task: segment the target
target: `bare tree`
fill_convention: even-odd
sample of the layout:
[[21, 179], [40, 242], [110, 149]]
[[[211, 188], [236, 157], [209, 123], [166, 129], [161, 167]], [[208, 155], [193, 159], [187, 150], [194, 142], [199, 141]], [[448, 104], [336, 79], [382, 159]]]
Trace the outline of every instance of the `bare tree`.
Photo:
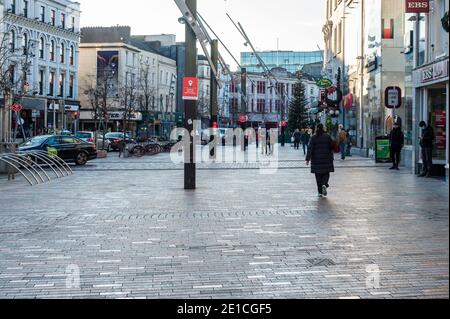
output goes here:
[[103, 136], [103, 142], [102, 149], [105, 149], [105, 139], [104, 137], [107, 133], [109, 121], [109, 113], [117, 99], [117, 89], [114, 84], [116, 76], [114, 69], [108, 66], [102, 69], [97, 69], [97, 76], [90, 76], [90, 83], [88, 83], [88, 88], [84, 93], [89, 100], [92, 109], [91, 110], [95, 125], [95, 131], [101, 131]]
[[136, 80], [136, 75], [132, 73], [126, 73], [125, 79], [123, 79], [119, 89], [119, 99], [122, 107], [123, 113], [123, 128], [124, 134], [129, 128], [129, 123], [132, 118], [132, 115], [137, 111], [137, 106], [138, 90]]
[[148, 60], [144, 61], [141, 61], [140, 65], [139, 78], [139, 110], [143, 113], [146, 130], [146, 138], [149, 139], [149, 134], [150, 114], [154, 114], [155, 110], [153, 101], [156, 93], [156, 90], [150, 79], [150, 64]]
[[[0, 26], [3, 28], [0, 31], [0, 95], [3, 100], [3, 109], [0, 113], [1, 135], [2, 141], [11, 140], [10, 134], [11, 114], [10, 106], [23, 95], [28, 93], [30, 86], [28, 82], [28, 75], [29, 75], [34, 55], [34, 42], [24, 35], [22, 46], [18, 45], [17, 38], [13, 27], [18, 18], [9, 15], [7, 25], [4, 18], [0, 19]], [[16, 77], [17, 73], [20, 76]]]

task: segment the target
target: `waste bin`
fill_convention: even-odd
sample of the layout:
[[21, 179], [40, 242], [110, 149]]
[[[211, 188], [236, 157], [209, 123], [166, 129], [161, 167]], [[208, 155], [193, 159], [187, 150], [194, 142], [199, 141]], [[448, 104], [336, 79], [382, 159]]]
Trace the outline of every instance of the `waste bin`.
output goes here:
[[375, 146], [375, 157], [376, 163], [391, 163], [392, 161], [390, 151], [390, 140], [388, 136], [378, 136], [380, 137], [376, 137]]

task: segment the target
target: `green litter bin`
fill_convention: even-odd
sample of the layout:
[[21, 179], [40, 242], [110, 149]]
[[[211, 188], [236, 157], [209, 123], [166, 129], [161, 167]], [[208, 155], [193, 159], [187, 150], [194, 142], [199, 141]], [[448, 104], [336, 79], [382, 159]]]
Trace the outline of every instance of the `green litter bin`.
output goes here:
[[392, 161], [390, 151], [390, 140], [388, 136], [378, 136], [380, 137], [376, 137], [375, 148], [375, 155], [376, 163], [391, 163]]

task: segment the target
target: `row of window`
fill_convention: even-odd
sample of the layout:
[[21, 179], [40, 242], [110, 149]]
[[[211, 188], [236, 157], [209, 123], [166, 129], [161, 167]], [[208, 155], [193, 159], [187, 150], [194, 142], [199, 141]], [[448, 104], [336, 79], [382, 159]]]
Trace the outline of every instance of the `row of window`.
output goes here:
[[[287, 93], [291, 91], [291, 95], [294, 95], [296, 86], [295, 84], [283, 83], [276, 83], [275, 90], [276, 88], [275, 92], [276, 94], [280, 94], [283, 92]], [[267, 82], [262, 81], [258, 81], [256, 84], [256, 93], [259, 94], [266, 94], [268, 88], [269, 94], [274, 94], [274, 87], [272, 86], [267, 87]], [[230, 92], [233, 93], [238, 93], [238, 87], [233, 80], [230, 83]], [[255, 86], [253, 83], [251, 86], [251, 93], [254, 94], [255, 92]]]
[[[74, 93], [75, 75], [70, 73], [69, 79], [67, 96], [64, 96], [65, 92], [65, 82], [66, 78], [65, 73], [61, 73], [59, 77], [58, 88], [58, 93], [57, 91], [59, 97], [63, 97], [74, 98]], [[47, 95], [46, 94], [44, 86], [45, 80], [45, 70], [41, 69], [39, 70], [38, 87], [38, 92], [35, 92], [41, 96]], [[48, 96], [55, 96], [55, 88], [56, 74], [53, 70], [49, 73], [48, 84]], [[16, 82], [15, 74], [16, 76], [16, 67], [13, 63], [9, 68], [10, 80], [12, 84]], [[24, 76], [23, 81], [27, 83], [27, 75], [25, 72]]]
[[[57, 11], [54, 9], [50, 9], [50, 19], [47, 19], [47, 9], [44, 5], [40, 7], [40, 12], [39, 16], [35, 17], [35, 20], [38, 20], [44, 23], [48, 23], [53, 26], [57, 26]], [[29, 0], [22, 0], [22, 12], [19, 12], [18, 7], [18, 0], [11, 0], [10, 12], [17, 15], [19, 14], [29, 19]], [[59, 15], [59, 27], [66, 30], [67, 21], [67, 17], [66, 13], [62, 12]], [[69, 29], [73, 32], [75, 32], [76, 19], [73, 15], [70, 22], [71, 24]]]
[[[268, 101], [264, 99], [257, 99], [255, 105], [255, 100], [252, 99], [250, 104], [251, 108], [251, 112], [260, 113], [265, 113], [263, 112], [272, 113], [280, 113], [282, 106], [282, 101], [278, 100], [270, 100]], [[230, 110], [232, 113], [236, 113], [240, 112], [239, 103], [238, 99], [237, 98], [233, 98], [231, 99], [230, 100]]]
[[[28, 54], [30, 47], [30, 43], [29, 38], [27, 33], [22, 34], [22, 44], [23, 54], [26, 55]], [[50, 62], [56, 62], [56, 44], [54, 40], [50, 40], [49, 57]], [[61, 43], [59, 47], [59, 57], [58, 59], [59, 63], [66, 63], [66, 47], [64, 43]], [[46, 44], [45, 40], [42, 36], [39, 41], [39, 58], [45, 59], [45, 48]], [[10, 48], [13, 53], [16, 49], [16, 35], [14, 30], [11, 30], [10, 35], [11, 38], [10, 43]], [[75, 48], [72, 44], [69, 49], [69, 63], [72, 67], [76, 61], [74, 61], [75, 55]]]
[[[55, 96], [55, 89], [56, 73], [52, 71], [49, 73], [48, 84], [48, 96]], [[60, 97], [64, 97], [65, 91], [65, 83], [66, 77], [64, 73], [59, 74], [58, 89], [57, 95]], [[38, 81], [39, 89], [39, 95], [44, 95], [45, 71], [41, 69], [39, 72], [39, 83]], [[68, 98], [74, 98], [74, 88], [75, 76], [72, 74], [70, 74], [69, 79], [69, 85], [67, 95]]]

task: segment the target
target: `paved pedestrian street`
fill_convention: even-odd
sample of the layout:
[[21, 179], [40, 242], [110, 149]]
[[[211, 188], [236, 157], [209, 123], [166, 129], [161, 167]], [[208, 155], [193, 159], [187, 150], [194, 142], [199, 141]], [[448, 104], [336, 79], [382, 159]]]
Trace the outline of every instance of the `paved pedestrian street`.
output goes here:
[[198, 190], [184, 191], [182, 166], [170, 162], [168, 153], [151, 157], [119, 159], [116, 153], [111, 153], [107, 159], [99, 159], [81, 168], [76, 168], [73, 176], [30, 188], [21, 177], [12, 182], [0, 178], [0, 298], [317, 298], [449, 298], [449, 206], [448, 183], [437, 179], [419, 179], [405, 170], [391, 172], [386, 165], [375, 165], [371, 159], [353, 157], [344, 162], [336, 160], [336, 173], [332, 175], [330, 193], [326, 200], [317, 197], [314, 177], [304, 163], [304, 157], [287, 146], [279, 152], [278, 170], [273, 174], [262, 174], [261, 170], [251, 164], [200, 164], [197, 174]]

